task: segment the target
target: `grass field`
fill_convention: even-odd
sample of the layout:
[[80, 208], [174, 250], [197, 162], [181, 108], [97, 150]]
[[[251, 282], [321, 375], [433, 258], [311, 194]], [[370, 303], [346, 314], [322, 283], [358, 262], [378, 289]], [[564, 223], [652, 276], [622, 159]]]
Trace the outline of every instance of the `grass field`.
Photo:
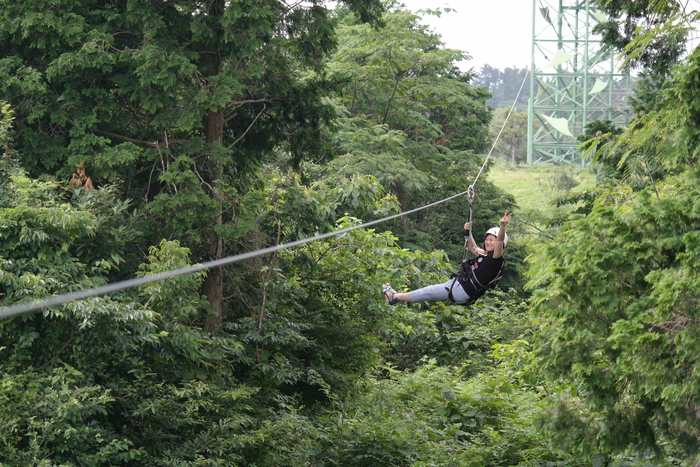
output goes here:
[[501, 160], [497, 160], [486, 178], [498, 187], [513, 195], [521, 209], [543, 208], [551, 199], [564, 193], [568, 190], [575, 191], [591, 188], [595, 186], [595, 175], [591, 168], [568, 165], [564, 166], [557, 166], [550, 164], [541, 164], [533, 167], [525, 166], [510, 166]]

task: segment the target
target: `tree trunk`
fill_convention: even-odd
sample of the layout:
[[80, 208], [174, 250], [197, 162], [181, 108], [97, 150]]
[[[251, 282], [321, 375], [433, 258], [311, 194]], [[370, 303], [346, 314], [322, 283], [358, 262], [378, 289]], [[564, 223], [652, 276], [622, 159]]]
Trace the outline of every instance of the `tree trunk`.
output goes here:
[[[208, 157], [209, 171], [211, 175], [210, 186], [212, 199], [217, 202], [217, 214], [211, 222], [206, 238], [208, 246], [208, 252], [211, 260], [220, 259], [224, 256], [223, 239], [216, 233], [217, 229], [222, 223], [223, 202], [218, 189], [218, 184], [223, 177], [223, 166], [212, 153]], [[223, 268], [210, 268], [202, 285], [202, 292], [208, 299], [214, 316], [205, 323], [205, 327], [212, 331], [218, 328], [223, 323]], [[209, 110], [206, 120], [205, 133], [206, 143], [212, 145], [223, 144], [224, 120], [224, 112], [222, 107], [215, 109]], [[225, 10], [225, 0], [212, 0], [209, 6], [208, 15], [212, 17], [221, 16]], [[219, 53], [213, 55], [209, 75], [214, 76], [220, 73], [221, 63]]]
[[[401, 184], [395, 184], [394, 188], [396, 193], [397, 199], [399, 203], [404, 211], [406, 210], [406, 196], [404, 188]], [[401, 219], [402, 228], [404, 235], [409, 235], [411, 231], [409, 221], [407, 216], [403, 216], [399, 219]]]
[[[207, 298], [214, 313], [213, 317], [206, 322], [206, 329], [215, 330], [223, 323], [223, 271], [221, 267], [209, 269], [202, 286], [202, 292]], [[222, 201], [218, 189], [218, 181], [223, 177], [223, 166], [210, 155], [210, 160], [213, 179], [211, 184], [212, 194], [218, 205], [218, 213], [211, 223], [207, 238], [210, 260], [223, 258], [224, 254], [223, 240], [216, 232], [216, 228], [222, 224]], [[206, 128], [206, 142], [212, 144], [221, 144], [223, 140], [224, 117], [223, 110], [210, 111], [207, 117]]]

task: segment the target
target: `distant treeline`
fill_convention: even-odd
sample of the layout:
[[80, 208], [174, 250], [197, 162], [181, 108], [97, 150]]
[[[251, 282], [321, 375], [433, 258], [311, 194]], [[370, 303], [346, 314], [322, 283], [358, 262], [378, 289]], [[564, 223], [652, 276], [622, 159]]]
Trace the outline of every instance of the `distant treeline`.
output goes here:
[[[527, 74], [527, 68], [508, 67], [503, 70], [484, 64], [474, 79], [473, 84], [479, 87], [486, 88], [492, 94], [491, 98], [487, 100], [487, 104], [495, 109], [509, 107], [513, 105], [521, 85]], [[527, 104], [529, 93], [529, 87], [526, 83], [517, 101], [517, 111], [523, 111], [527, 108]]]

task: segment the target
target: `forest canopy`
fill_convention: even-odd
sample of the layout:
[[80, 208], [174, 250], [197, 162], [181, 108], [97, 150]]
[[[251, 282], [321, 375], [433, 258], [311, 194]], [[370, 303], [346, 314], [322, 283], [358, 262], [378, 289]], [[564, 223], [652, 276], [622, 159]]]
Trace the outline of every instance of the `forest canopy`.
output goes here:
[[[672, 44], [685, 41], [694, 12], [670, 2], [600, 2], [610, 19], [606, 39], [647, 73], [635, 94], [635, 120], [619, 131], [600, 123], [582, 143], [603, 175], [594, 190], [563, 196], [534, 213], [521, 208], [483, 174], [475, 186], [473, 229], [478, 236], [496, 224], [506, 209], [514, 210], [506, 273], [499, 286], [470, 307], [443, 302], [388, 306], [379, 285], [389, 281], [402, 291], [447, 280], [464, 256], [462, 229], [470, 210], [466, 199], [458, 199], [412, 215], [239, 262], [0, 320], [0, 466], [500, 466], [698, 466], [699, 435], [697, 363], [700, 225], [698, 161], [700, 51], [676, 55]], [[4, 307], [136, 277], [143, 277], [331, 232], [413, 209], [466, 190], [478, 175], [495, 137], [488, 128], [505, 117], [490, 106], [498, 70], [463, 71], [455, 64], [468, 58], [467, 52], [447, 48], [419, 16], [393, 1], [347, 0], [339, 4], [236, 0], [0, 2], [0, 306]], [[501, 151], [515, 161], [519, 155], [515, 132]]]

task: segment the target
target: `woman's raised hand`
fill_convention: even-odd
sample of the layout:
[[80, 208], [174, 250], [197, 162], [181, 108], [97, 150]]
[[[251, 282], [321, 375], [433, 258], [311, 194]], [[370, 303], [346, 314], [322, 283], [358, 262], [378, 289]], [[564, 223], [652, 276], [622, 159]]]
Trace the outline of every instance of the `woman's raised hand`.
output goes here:
[[512, 215], [512, 213], [509, 213], [507, 209], [505, 212], [505, 213], [500, 222], [500, 226], [503, 228], [504, 227], [508, 224], [509, 220]]

